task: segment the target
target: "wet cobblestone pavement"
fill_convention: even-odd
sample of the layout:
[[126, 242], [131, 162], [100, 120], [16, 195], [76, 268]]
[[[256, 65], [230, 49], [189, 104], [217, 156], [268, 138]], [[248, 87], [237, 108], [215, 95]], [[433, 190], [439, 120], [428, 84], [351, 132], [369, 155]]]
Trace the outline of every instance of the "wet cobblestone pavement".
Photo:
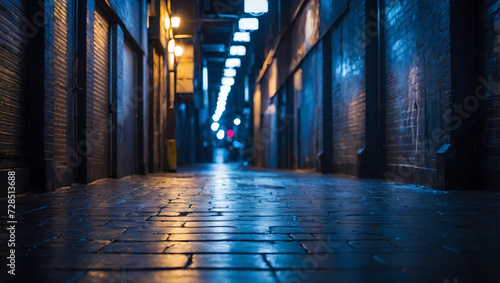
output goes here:
[[[500, 278], [499, 221], [500, 194], [491, 192], [440, 192], [412, 185], [403, 185], [314, 174], [282, 171], [242, 170], [232, 165], [207, 165], [183, 170], [176, 174], [156, 174], [100, 181], [88, 186], [78, 185], [49, 194], [29, 195], [17, 198], [17, 237], [16, 280], [29, 282], [306, 282], [498, 282]], [[2, 238], [2, 256], [7, 253], [5, 238]]]

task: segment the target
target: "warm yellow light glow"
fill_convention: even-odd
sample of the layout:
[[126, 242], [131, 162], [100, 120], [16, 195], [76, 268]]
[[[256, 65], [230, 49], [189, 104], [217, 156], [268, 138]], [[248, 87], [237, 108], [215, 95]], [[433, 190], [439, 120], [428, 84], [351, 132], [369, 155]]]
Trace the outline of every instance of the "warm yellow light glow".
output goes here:
[[171, 20], [171, 24], [173, 28], [178, 28], [180, 25], [180, 21], [181, 21], [179, 17], [173, 17]]
[[170, 19], [169, 17], [165, 17], [164, 22], [166, 31], [167, 30], [170, 28]]
[[174, 53], [175, 51], [175, 40], [173, 39], [172, 38], [169, 42], [168, 46], [168, 50], [170, 53]]
[[175, 55], [178, 57], [182, 55], [184, 50], [183, 49], [181, 46], [176, 46], [175, 49]]
[[168, 68], [171, 72], [172, 71], [175, 69], [175, 57], [174, 53], [170, 53], [169, 56], [168, 64]]

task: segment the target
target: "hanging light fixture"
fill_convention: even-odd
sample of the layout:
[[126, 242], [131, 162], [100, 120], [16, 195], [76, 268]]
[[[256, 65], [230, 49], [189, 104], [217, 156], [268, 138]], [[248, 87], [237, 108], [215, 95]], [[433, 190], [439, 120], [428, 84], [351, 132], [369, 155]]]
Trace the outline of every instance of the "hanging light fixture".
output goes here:
[[246, 54], [246, 47], [241, 45], [230, 46], [230, 55], [233, 56], [245, 56]]
[[236, 42], [250, 42], [250, 33], [248, 32], [244, 32], [244, 31], [242, 32], [235, 32], [233, 36], [233, 41]]
[[178, 28], [180, 25], [180, 21], [181, 21], [179, 17], [173, 17], [171, 20], [171, 24], [173, 28]]
[[268, 1], [266, 0], [245, 0], [244, 7], [244, 9], [245, 13], [256, 14], [260, 14], [267, 13], [268, 11]]
[[227, 60], [226, 58], [225, 67], [228, 68], [232, 68], [241, 67], [241, 59], [237, 58], [228, 58]]
[[259, 20], [256, 18], [241, 18], [238, 25], [240, 30], [243, 31], [251, 31], [258, 30], [259, 28]]

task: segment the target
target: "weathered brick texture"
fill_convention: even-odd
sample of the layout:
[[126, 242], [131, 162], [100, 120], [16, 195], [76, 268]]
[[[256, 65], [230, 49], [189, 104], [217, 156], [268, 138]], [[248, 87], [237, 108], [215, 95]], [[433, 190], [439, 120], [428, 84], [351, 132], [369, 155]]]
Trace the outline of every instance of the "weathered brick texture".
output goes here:
[[357, 0], [349, 2], [349, 10], [338, 26], [334, 27], [332, 31], [332, 79], [333, 125], [333, 168], [335, 172], [353, 175], [357, 175], [357, 151], [364, 147], [365, 133], [365, 73], [365, 41], [364, 0]]
[[110, 0], [109, 2], [114, 11], [116, 12], [120, 19], [124, 24], [126, 29], [134, 38], [140, 45], [142, 41], [141, 35], [145, 32], [140, 30], [143, 28], [143, 22], [141, 22], [141, 1], [135, 0]]
[[[122, 94], [121, 64], [117, 64], [115, 77], [111, 77], [111, 52], [121, 52], [117, 58], [121, 59], [126, 36], [134, 50], [132, 59], [145, 64], [146, 49], [146, 1], [119, 1], [83, 0], [78, 2], [79, 15], [75, 14], [76, 3], [67, 0], [17, 1], [1, 1], [0, 8], [0, 62], [2, 66], [0, 80], [2, 84], [0, 102], [5, 110], [0, 113], [0, 120], [2, 124], [0, 154], [0, 169], [13, 169], [27, 171], [23, 175], [27, 180], [29, 171], [32, 187], [50, 191], [62, 186], [67, 186], [76, 180], [83, 183], [110, 176], [110, 135], [115, 131], [118, 135], [114, 148], [122, 139], [119, 128], [110, 127], [110, 94], [112, 88], [121, 100]], [[137, 64], [131, 72], [138, 79], [128, 80], [143, 88], [144, 66]], [[114, 37], [115, 45], [121, 45], [111, 50], [112, 19], [118, 24], [118, 37]], [[144, 123], [145, 119], [132, 116], [139, 123]], [[144, 157], [144, 149], [138, 149], [138, 156]], [[119, 103], [115, 113], [122, 115]], [[142, 168], [145, 166], [133, 164], [133, 168]], [[119, 121], [119, 126], [123, 128], [121, 115]], [[130, 153], [120, 152], [121, 156]]]
[[[385, 93], [386, 97], [386, 165], [388, 170], [394, 174], [395, 178], [421, 184], [432, 185], [436, 168], [435, 159], [435, 153], [449, 138], [448, 125], [443, 121], [442, 116], [443, 111], [449, 108], [450, 84], [450, 58], [449, 1], [408, 1], [387, 1], [383, 18], [385, 37], [385, 43], [386, 71], [385, 75], [386, 85]], [[442, 140], [433, 139], [433, 132], [437, 129], [444, 132]]]
[[[311, 0], [304, 3], [301, 11], [285, 30], [281, 44], [287, 43], [291, 58], [289, 64], [281, 63], [279, 59], [285, 51], [280, 45], [269, 53], [275, 59], [265, 61], [257, 87], [258, 105], [255, 109], [257, 164], [274, 167], [282, 161], [273, 161], [277, 154], [273, 135], [266, 144], [264, 133], [277, 131], [275, 120], [269, 110], [277, 105], [269, 98], [279, 89], [285, 90], [284, 80], [293, 81], [286, 90], [295, 93], [291, 115], [294, 135], [287, 136], [285, 144], [295, 144], [287, 154], [278, 156], [296, 162], [288, 168], [312, 168], [313, 153], [320, 154], [331, 149], [331, 160], [321, 160], [334, 166], [328, 171], [360, 176], [375, 176], [396, 181], [448, 188], [453, 187], [499, 189], [500, 152], [499, 67], [499, 0], [483, 0], [474, 2], [441, 0], [425, 1], [400, 0], [396, 1], [353, 0], [347, 1], [320, 1], [320, 20], [302, 19], [303, 11], [314, 16], [313, 6], [319, 2]], [[472, 85], [482, 90], [482, 94], [492, 93], [479, 103], [479, 108], [468, 105], [475, 101]], [[329, 100], [331, 94], [332, 115], [319, 115], [322, 102]], [[324, 131], [332, 131], [332, 138], [320, 138], [331, 143], [324, 145], [316, 142]], [[328, 63], [315, 53], [313, 46], [327, 46], [323, 53]], [[316, 65], [327, 64], [327, 69], [307, 67], [311, 59]], [[323, 87], [311, 87], [314, 80], [324, 81]], [[280, 63], [276, 74], [272, 74], [276, 59]], [[316, 127], [320, 123], [331, 123], [331, 127]], [[320, 25], [320, 35], [315, 40], [314, 33]], [[458, 102], [468, 113], [460, 113]], [[285, 111], [286, 107], [279, 107], [277, 111]], [[277, 46], [267, 42], [264, 46]], [[268, 36], [272, 42], [277, 37]], [[277, 113], [278, 117], [284, 117], [283, 113]]]

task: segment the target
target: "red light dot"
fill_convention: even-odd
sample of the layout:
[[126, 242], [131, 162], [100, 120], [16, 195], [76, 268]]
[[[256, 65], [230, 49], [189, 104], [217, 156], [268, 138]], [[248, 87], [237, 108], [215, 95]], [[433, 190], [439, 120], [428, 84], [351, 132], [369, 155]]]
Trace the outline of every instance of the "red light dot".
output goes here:
[[234, 137], [235, 134], [233, 130], [228, 130], [226, 134], [228, 135], [226, 136], [230, 138]]

